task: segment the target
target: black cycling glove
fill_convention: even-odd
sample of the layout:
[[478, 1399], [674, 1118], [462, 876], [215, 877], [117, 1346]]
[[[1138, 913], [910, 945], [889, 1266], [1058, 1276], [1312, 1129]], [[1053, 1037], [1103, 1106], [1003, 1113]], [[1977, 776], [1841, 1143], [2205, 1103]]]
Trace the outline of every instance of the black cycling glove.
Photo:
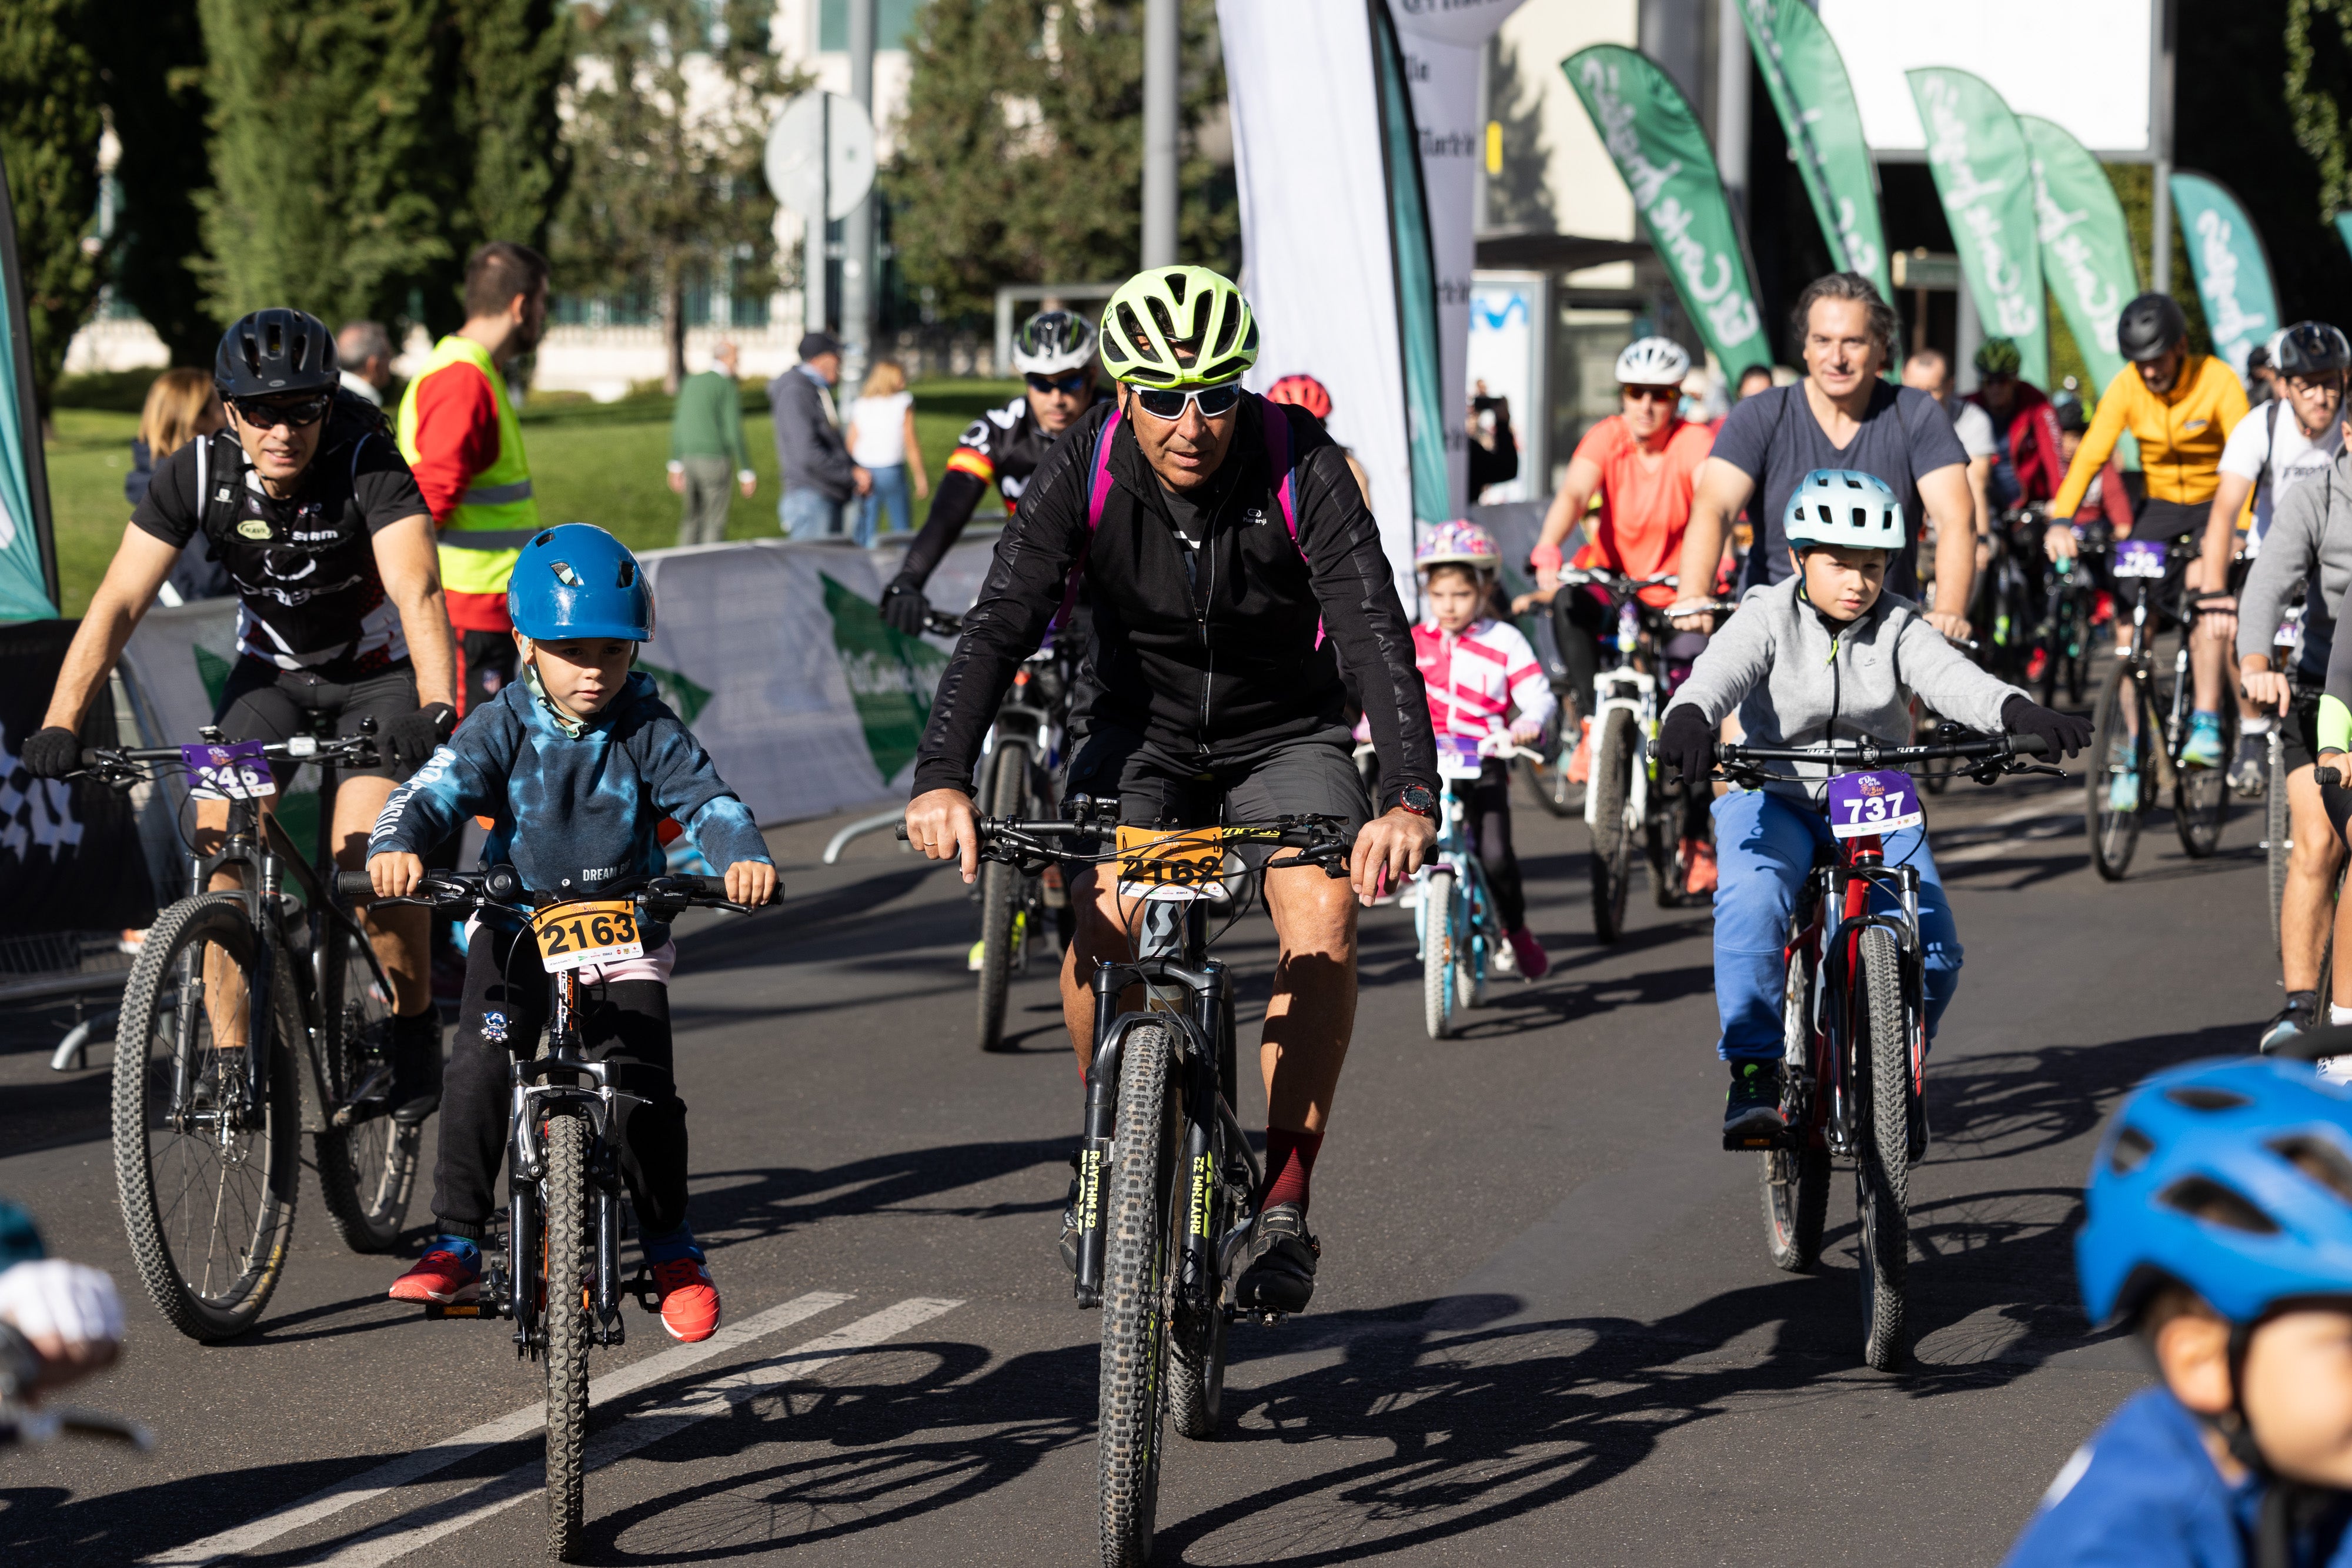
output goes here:
[[880, 612], [885, 622], [896, 630], [908, 636], [921, 636], [929, 609], [919, 581], [902, 573], [886, 588], [880, 602]]
[[453, 731], [457, 722], [454, 710], [448, 704], [434, 703], [390, 720], [383, 727], [384, 744], [396, 771], [405, 776], [422, 767]]
[[81, 747], [75, 731], [54, 726], [37, 730], [25, 743], [18, 760], [35, 779], [61, 779], [79, 769]]
[[1716, 728], [1696, 706], [1685, 704], [1670, 708], [1662, 726], [1658, 744], [1661, 759], [1678, 769], [1684, 780], [1693, 782], [1706, 779], [1713, 771]]
[[2021, 695], [2012, 695], [2004, 705], [2000, 716], [2002, 727], [2012, 734], [2039, 737], [2046, 745], [2048, 758], [2072, 757], [2089, 745], [2093, 731], [2092, 722], [2080, 716], [2059, 713], [2034, 703]]

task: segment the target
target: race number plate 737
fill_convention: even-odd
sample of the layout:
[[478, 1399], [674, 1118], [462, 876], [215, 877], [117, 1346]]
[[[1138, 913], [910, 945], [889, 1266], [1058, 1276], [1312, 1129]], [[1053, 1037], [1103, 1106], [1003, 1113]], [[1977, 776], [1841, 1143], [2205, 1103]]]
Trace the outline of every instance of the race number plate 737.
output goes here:
[[1908, 773], [1892, 769], [1845, 773], [1829, 780], [1827, 796], [1831, 826], [1834, 837], [1848, 838], [1887, 834], [1923, 823], [1924, 816], [1919, 795]]

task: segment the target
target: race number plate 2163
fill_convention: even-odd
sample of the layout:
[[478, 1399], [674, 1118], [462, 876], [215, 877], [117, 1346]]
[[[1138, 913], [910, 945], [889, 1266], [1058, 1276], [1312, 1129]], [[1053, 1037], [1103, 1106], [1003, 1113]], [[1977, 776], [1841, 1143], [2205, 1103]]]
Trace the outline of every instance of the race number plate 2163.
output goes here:
[[1923, 823], [1925, 818], [1918, 793], [1908, 774], [1895, 769], [1848, 773], [1832, 778], [1828, 784], [1829, 816], [1833, 835], [1842, 838], [1884, 835]]
[[1122, 825], [1116, 831], [1119, 862], [1118, 892], [1121, 898], [1162, 902], [1222, 901], [1228, 894], [1223, 884], [1224, 837], [1215, 829], [1165, 831]]
[[611, 964], [643, 956], [644, 949], [633, 904], [626, 898], [565, 903], [539, 912], [530, 922], [541, 948], [544, 971], [554, 973], [585, 966]]

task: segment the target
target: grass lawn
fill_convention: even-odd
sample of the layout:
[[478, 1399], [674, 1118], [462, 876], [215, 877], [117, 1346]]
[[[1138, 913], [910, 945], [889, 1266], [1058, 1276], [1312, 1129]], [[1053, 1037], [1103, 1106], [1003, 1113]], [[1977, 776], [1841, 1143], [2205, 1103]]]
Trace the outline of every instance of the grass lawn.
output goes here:
[[[666, 486], [670, 399], [646, 394], [600, 406], [575, 395], [548, 394], [535, 400], [521, 418], [543, 521], [584, 520], [607, 528], [635, 549], [675, 544], [680, 500]], [[46, 446], [65, 616], [80, 616], [112, 556], [129, 513], [121, 487], [137, 427], [137, 413], [120, 412], [121, 397], [104, 397], [116, 407], [59, 406], [54, 416], [55, 436]], [[1019, 388], [1013, 381], [937, 380], [915, 383], [918, 434], [927, 474], [935, 486], [959, 434], [982, 410], [1004, 403]], [[760, 483], [753, 498], [734, 497], [729, 529], [730, 538], [772, 537], [778, 530], [774, 441], [761, 390], [746, 389], [745, 442]], [[918, 500], [913, 510], [919, 526], [928, 507]], [[70, 383], [59, 395], [71, 401]]]

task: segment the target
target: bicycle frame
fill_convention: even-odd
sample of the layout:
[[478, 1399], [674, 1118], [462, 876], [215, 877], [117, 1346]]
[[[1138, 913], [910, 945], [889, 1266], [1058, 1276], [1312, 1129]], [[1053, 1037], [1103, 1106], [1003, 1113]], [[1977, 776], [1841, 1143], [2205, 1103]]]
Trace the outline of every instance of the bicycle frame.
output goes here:
[[[1787, 1124], [1798, 1144], [1820, 1135], [1833, 1156], [1856, 1155], [1862, 1111], [1854, 1087], [1867, 1079], [1856, 1050], [1865, 1031], [1857, 1009], [1862, 1001], [1854, 983], [1861, 934], [1874, 925], [1894, 934], [1901, 961], [1901, 986], [1914, 1104], [1924, 1091], [1925, 1029], [1923, 952], [1918, 936], [1918, 872], [1910, 865], [1885, 865], [1883, 841], [1875, 836], [1843, 840], [1836, 855], [1814, 868], [1801, 903], [1801, 930], [1783, 958], [1788, 963], [1808, 949], [1812, 958], [1811, 992], [1805, 1006], [1811, 1048], [1806, 1068], [1784, 1062], [1783, 1103]], [[1896, 911], [1874, 914], [1869, 910], [1871, 893], [1881, 887], [1899, 900]], [[1830, 908], [1837, 911], [1834, 925], [1823, 915]]]
[[[1593, 726], [1596, 736], [1603, 731], [1609, 713], [1622, 709], [1632, 714], [1643, 748], [1633, 771], [1624, 807], [1626, 831], [1637, 831], [1646, 821], [1654, 763], [1646, 759], [1647, 744], [1655, 739], [1658, 716], [1657, 677], [1636, 667], [1629, 654], [1622, 664], [1596, 677]], [[1582, 817], [1588, 828], [1596, 827], [1600, 790], [1587, 789]]]
[[[1494, 904], [1482, 862], [1469, 840], [1466, 804], [1456, 786], [1475, 782], [1472, 779], [1443, 779], [1443, 810], [1438, 836], [1432, 853], [1413, 880], [1423, 884], [1433, 866], [1447, 870], [1467, 894], [1461, 902], [1461, 928], [1454, 933], [1457, 943], [1465, 945], [1473, 958], [1474, 973], [1482, 982], [1486, 973], [1488, 943], [1476, 912], [1491, 911]], [[1422, 901], [1415, 908], [1416, 955], [1429, 940], [1427, 902]]]

